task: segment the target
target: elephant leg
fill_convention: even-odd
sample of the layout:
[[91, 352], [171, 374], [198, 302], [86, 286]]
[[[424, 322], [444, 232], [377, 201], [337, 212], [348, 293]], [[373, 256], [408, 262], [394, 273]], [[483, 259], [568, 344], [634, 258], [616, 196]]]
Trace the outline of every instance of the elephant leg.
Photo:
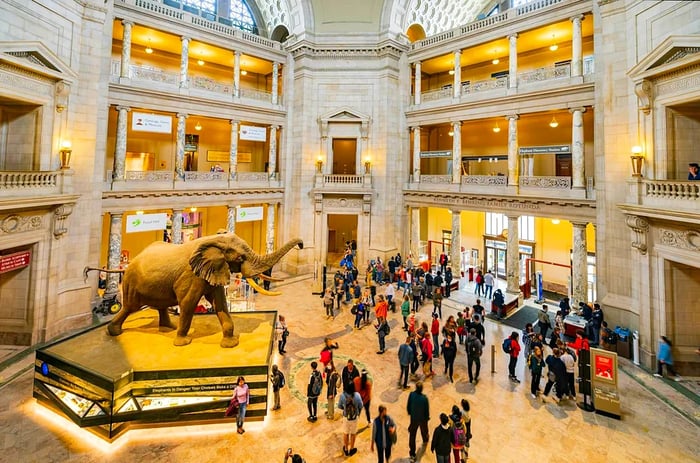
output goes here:
[[234, 335], [234, 326], [228, 310], [224, 287], [220, 286], [215, 288], [212, 303], [214, 307], [222, 328], [223, 337], [221, 341], [220, 346], [224, 348], [228, 348], [235, 347], [239, 342], [239, 337]]
[[174, 346], [183, 346], [191, 343], [192, 339], [188, 334], [191, 324], [195, 309], [201, 297], [201, 293], [194, 295], [189, 294], [186, 297], [179, 301], [180, 310], [180, 314], [178, 327], [176, 337], [174, 341]]
[[125, 284], [123, 288], [122, 297], [122, 306], [118, 313], [112, 318], [107, 327], [108, 334], [112, 336], [117, 336], [121, 334], [123, 330], [122, 327], [123, 323], [132, 312], [138, 310], [139, 307], [135, 307], [137, 298], [135, 292], [133, 295], [129, 286]]
[[173, 330], [178, 327], [171, 321], [169, 312], [167, 307], [163, 308], [158, 308], [159, 316], [159, 328], [166, 328], [169, 330]]

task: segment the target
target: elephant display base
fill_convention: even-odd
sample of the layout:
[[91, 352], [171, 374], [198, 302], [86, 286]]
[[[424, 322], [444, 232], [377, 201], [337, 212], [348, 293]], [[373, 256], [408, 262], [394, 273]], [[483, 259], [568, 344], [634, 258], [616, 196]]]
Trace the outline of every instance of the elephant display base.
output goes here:
[[[182, 348], [172, 346], [177, 334], [174, 330], [162, 330], [156, 310], [146, 309], [129, 316], [119, 337], [111, 337], [102, 325], [39, 349], [36, 354], [38, 364], [45, 364], [46, 374], [42, 373], [44, 367], [36, 369], [34, 377], [34, 397], [43, 405], [107, 440], [113, 440], [132, 425], [142, 427], [148, 422], [156, 426], [164, 424], [189, 424], [193, 421], [214, 423], [232, 419], [223, 417], [237, 376], [252, 376], [260, 379], [250, 383], [253, 401], [248, 408], [246, 421], [264, 418], [267, 408], [267, 393], [276, 315], [275, 311], [235, 312], [231, 314], [237, 334], [222, 339], [220, 323], [215, 314], [196, 315], [192, 328], [187, 337], [191, 342]], [[168, 399], [174, 397], [176, 402], [165, 405]], [[185, 402], [185, 398], [193, 398], [194, 404]], [[224, 349], [231, 344], [237, 347]]]

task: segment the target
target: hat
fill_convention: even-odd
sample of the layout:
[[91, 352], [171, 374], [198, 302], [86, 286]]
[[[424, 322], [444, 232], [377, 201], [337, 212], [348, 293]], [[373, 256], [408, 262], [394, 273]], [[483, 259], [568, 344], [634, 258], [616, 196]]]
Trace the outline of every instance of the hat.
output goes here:
[[363, 375], [368, 373], [366, 369], [362, 369], [361, 371], [361, 375], [362, 373]]

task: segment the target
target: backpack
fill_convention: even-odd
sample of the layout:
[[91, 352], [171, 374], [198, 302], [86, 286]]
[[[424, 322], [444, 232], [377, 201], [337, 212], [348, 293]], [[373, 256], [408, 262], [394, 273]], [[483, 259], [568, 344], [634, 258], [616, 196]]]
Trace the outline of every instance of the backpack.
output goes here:
[[321, 394], [323, 383], [321, 375], [318, 371], [314, 371], [312, 375], [311, 386], [311, 396], [318, 396]]
[[480, 351], [479, 347], [477, 343], [479, 342], [477, 338], [473, 339], [467, 343], [467, 348], [469, 357], [473, 358], [477, 358], [480, 357]]
[[504, 352], [510, 354], [511, 352], [512, 347], [511, 340], [510, 338], [505, 338], [502, 344], [502, 348]]
[[385, 321], [384, 326], [384, 331], [386, 336], [388, 336], [390, 333], [390, 327], [387, 321], [386, 323]]
[[277, 376], [278, 376], [277, 381], [277, 386], [280, 390], [281, 389], [285, 386], [285, 377], [281, 371], [278, 371]]
[[465, 446], [467, 442], [467, 437], [465, 428], [460, 420], [459, 422], [456, 422], [453, 428], [455, 444], [455, 446]]
[[353, 420], [357, 419], [358, 415], [358, 411], [355, 403], [353, 395], [346, 395], [345, 412], [347, 420]]

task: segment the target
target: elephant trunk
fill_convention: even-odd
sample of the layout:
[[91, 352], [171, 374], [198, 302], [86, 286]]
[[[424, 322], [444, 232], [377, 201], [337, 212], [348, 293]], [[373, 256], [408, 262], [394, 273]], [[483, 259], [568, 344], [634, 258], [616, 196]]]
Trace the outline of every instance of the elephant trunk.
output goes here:
[[244, 277], [251, 277], [262, 273], [272, 267], [293, 248], [296, 246], [303, 250], [303, 241], [300, 239], [292, 239], [274, 253], [269, 254], [262, 256], [255, 254], [251, 252], [251, 256], [242, 266], [241, 271]]

